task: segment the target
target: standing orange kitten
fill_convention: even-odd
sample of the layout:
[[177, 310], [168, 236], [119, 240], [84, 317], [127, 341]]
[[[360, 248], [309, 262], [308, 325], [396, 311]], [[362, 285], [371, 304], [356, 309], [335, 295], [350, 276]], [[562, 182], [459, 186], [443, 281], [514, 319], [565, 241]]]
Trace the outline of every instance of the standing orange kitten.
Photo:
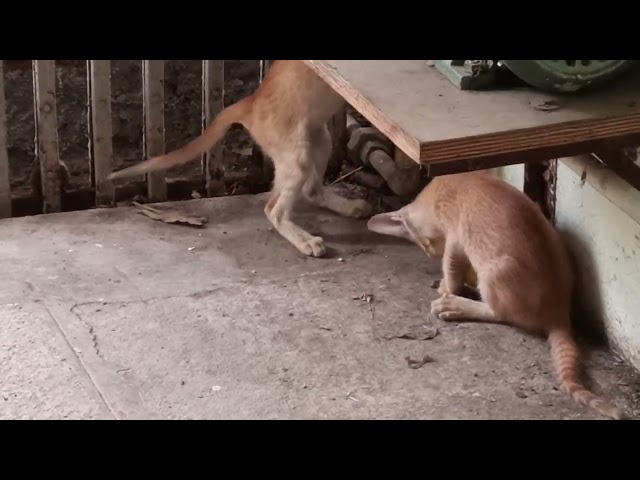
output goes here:
[[272, 192], [265, 208], [265, 214], [279, 233], [305, 255], [320, 257], [326, 253], [323, 238], [312, 235], [290, 220], [291, 213], [301, 194], [314, 203], [343, 215], [357, 218], [370, 216], [372, 209], [366, 200], [358, 199], [347, 199], [339, 196], [328, 186], [322, 184], [332, 146], [332, 140], [326, 124], [343, 106], [344, 100], [300, 60], [279, 60], [274, 62], [256, 92], [223, 110], [213, 121], [204, 133], [183, 147], [172, 152], [149, 159], [139, 164], [111, 174], [108, 178], [112, 180], [170, 168], [194, 160], [201, 154], [212, 149], [224, 136], [232, 124], [237, 123], [243, 125], [262, 149], [274, 162], [275, 176]]
[[[430, 311], [444, 321], [466, 320], [507, 324], [547, 336], [555, 369], [561, 388], [575, 400], [591, 407], [603, 415], [617, 419], [624, 418], [621, 411], [585, 388], [579, 381], [578, 366], [579, 351], [572, 337], [569, 312], [573, 286], [573, 277], [567, 252], [559, 235], [534, 202], [514, 187], [483, 172], [471, 172], [434, 178], [412, 203], [395, 212], [376, 215], [369, 220], [368, 228], [374, 232], [406, 238], [415, 243], [429, 256], [442, 256], [444, 277], [439, 288], [440, 298], [432, 302]], [[471, 267], [476, 271], [481, 302], [459, 296], [465, 276]]]

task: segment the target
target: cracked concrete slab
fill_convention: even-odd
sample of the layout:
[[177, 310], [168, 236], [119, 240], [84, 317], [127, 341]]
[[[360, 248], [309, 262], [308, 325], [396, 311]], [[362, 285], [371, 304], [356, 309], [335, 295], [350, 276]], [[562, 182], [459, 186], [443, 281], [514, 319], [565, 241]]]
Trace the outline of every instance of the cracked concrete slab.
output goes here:
[[12, 304], [0, 306], [0, 387], [0, 419], [109, 419], [114, 417], [77, 357], [77, 354], [64, 337], [46, 307], [36, 304]]
[[[153, 221], [128, 209], [107, 209], [0, 221], [0, 249], [7, 253], [0, 285], [3, 325], [4, 358], [2, 371], [11, 389], [25, 393], [0, 409], [2, 417], [48, 418], [255, 419], [337, 418], [422, 419], [585, 419], [598, 417], [556, 389], [546, 342], [500, 325], [449, 324], [429, 318], [429, 304], [436, 294], [428, 285], [439, 276], [439, 263], [427, 259], [413, 245], [367, 232], [365, 222], [342, 218], [316, 208], [296, 216], [302, 225], [324, 238], [331, 249], [328, 259], [305, 258], [274, 231], [262, 213], [265, 197], [261, 195], [183, 202], [174, 206], [211, 219], [206, 228], [196, 229]], [[590, 349], [584, 361], [593, 389], [637, 415], [640, 386], [637, 375], [608, 352]], [[438, 334], [423, 341], [392, 338], [423, 325]], [[407, 359], [421, 360], [426, 354], [434, 360], [416, 369], [408, 368]], [[363, 294], [371, 295], [371, 302], [361, 300]]]

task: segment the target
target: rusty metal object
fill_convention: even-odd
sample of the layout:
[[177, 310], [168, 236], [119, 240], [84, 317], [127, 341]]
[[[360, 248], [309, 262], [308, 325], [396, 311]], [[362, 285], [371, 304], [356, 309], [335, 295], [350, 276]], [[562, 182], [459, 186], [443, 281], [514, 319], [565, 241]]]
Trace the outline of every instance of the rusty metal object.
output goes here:
[[419, 190], [421, 186], [420, 167], [416, 163], [415, 168], [402, 167], [394, 161], [395, 150], [394, 146], [383, 134], [373, 127], [363, 127], [351, 116], [347, 114], [347, 132], [351, 135], [347, 147], [347, 152], [352, 161], [373, 169], [382, 177], [389, 187], [396, 195], [409, 197], [415, 195]]

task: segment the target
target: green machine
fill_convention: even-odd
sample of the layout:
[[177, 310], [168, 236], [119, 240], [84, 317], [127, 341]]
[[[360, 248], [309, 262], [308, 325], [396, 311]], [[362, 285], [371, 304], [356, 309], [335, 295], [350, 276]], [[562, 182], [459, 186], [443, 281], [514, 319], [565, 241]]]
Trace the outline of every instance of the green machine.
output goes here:
[[493, 90], [518, 86], [528, 86], [552, 93], [569, 93], [599, 86], [622, 75], [638, 65], [638, 61], [632, 60], [432, 60], [428, 63], [433, 66], [461, 90]]

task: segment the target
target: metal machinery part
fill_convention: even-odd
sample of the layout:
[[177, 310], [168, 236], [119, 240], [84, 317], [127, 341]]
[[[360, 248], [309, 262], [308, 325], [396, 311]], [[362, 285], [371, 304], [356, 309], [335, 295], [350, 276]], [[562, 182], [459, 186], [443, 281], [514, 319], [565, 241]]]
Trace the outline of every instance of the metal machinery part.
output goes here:
[[476, 90], [491, 89], [495, 86], [496, 78], [497, 61], [483, 60], [431, 60], [432, 64], [438, 71], [444, 75], [456, 86], [462, 90]]
[[540, 90], [557, 93], [569, 93], [601, 85], [623, 74], [639, 63], [633, 60], [435, 60], [432, 64], [455, 85], [462, 90], [484, 90], [498, 88], [497, 79], [500, 71], [505, 68], [525, 83]]

